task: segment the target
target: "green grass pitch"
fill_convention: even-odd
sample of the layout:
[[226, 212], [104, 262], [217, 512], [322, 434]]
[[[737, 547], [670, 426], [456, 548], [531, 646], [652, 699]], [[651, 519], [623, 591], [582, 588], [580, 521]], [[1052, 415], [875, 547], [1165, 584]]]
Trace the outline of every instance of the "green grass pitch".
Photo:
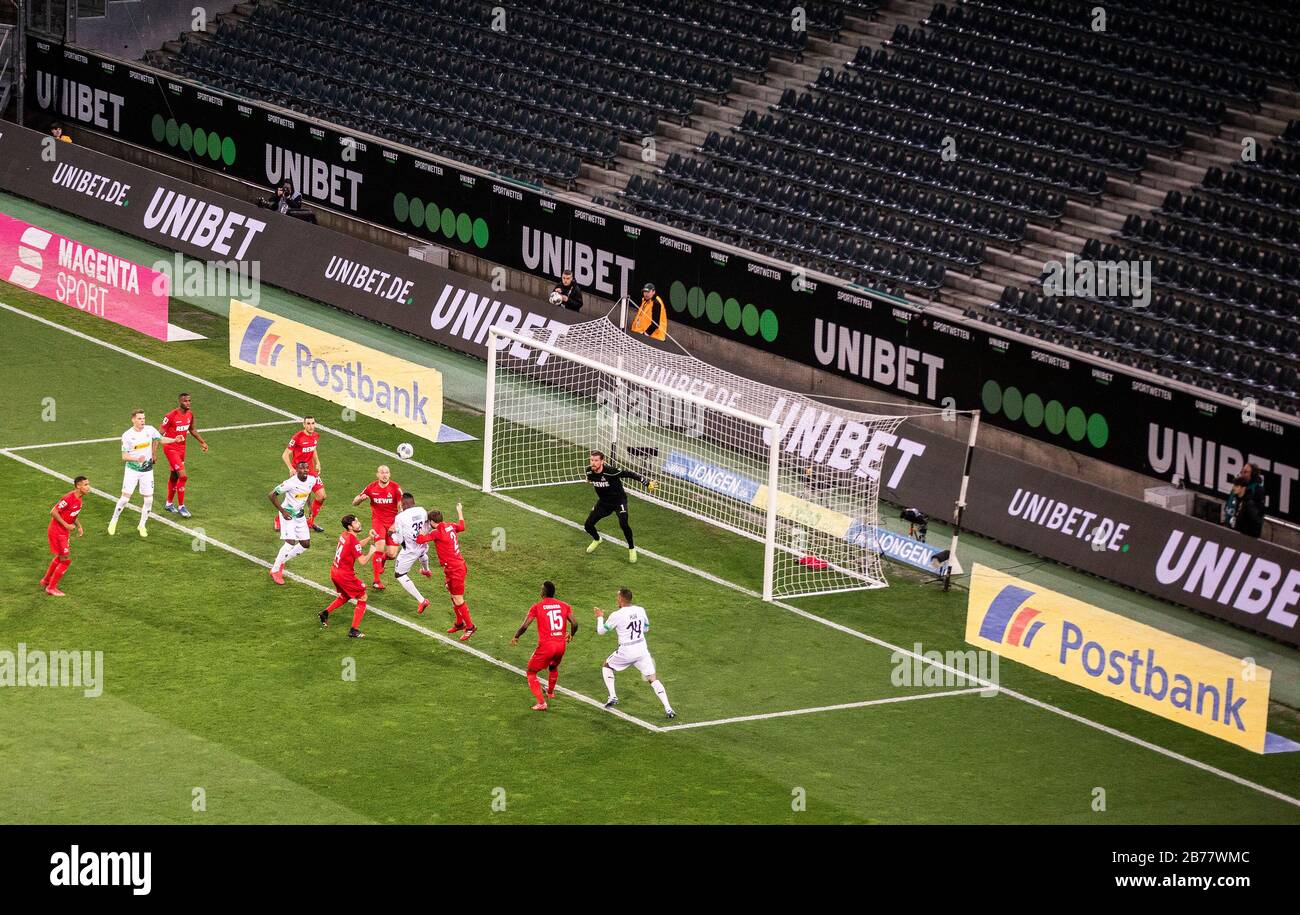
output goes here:
[[[643, 560], [631, 566], [618, 542], [587, 555], [579, 522], [593, 499], [584, 486], [510, 492], [538, 512], [478, 491], [482, 443], [417, 444], [415, 458], [440, 472], [422, 470], [360, 444], [391, 452], [404, 436], [392, 428], [229, 367], [223, 319], [180, 306], [172, 319], [209, 335], [205, 341], [162, 344], [0, 284], [0, 328], [0, 352], [7, 378], [0, 439], [0, 501], [11, 536], [0, 560], [0, 647], [103, 651], [105, 688], [98, 699], [64, 687], [0, 689], [0, 822], [757, 823], [971, 823], [1300, 822], [1300, 767], [1293, 755], [1261, 757], [1011, 663], [1001, 664], [1001, 684], [1042, 704], [973, 693], [907, 700], [960, 686], [895, 686], [891, 645], [962, 650], [966, 594], [944, 592], [895, 567], [890, 589], [793, 601], [799, 612], [759, 601], [760, 547], [641, 502], [631, 508]], [[438, 637], [451, 617], [440, 578], [416, 580], [434, 604], [423, 618], [389, 574], [360, 642], [346, 639], [346, 609], [323, 631], [314, 617], [330, 596], [299, 582], [278, 588], [249, 556], [269, 562], [278, 548], [265, 495], [285, 475], [278, 455], [293, 428], [283, 414], [192, 380], [201, 379], [292, 414], [314, 413], [326, 428], [321, 445], [328, 499], [312, 549], [289, 565], [290, 572], [326, 585], [338, 519], [381, 461], [430, 509], [465, 504], [468, 598], [479, 629], [468, 653]], [[207, 433], [211, 452], [190, 448], [189, 522], [161, 512], [167, 471], [161, 467], [149, 538], [136, 536], [134, 511], [107, 537], [110, 500], [89, 496], [61, 600], [44, 596], [36, 583], [48, 560], [44, 531], [50, 506], [69, 486], [52, 475], [88, 474], [96, 490], [117, 494], [121, 472], [115, 440], [138, 404], [156, 425], [182, 389], [192, 392], [198, 427], [249, 426]], [[629, 585], [652, 616], [650, 645], [679, 718], [668, 723], [651, 691], [631, 670], [618, 676], [624, 719], [567, 694], [539, 714], [518, 668], [536, 640], [508, 643], [544, 577], [554, 579], [582, 627], [562, 666], [560, 686], [603, 701], [600, 662], [614, 644], [595, 635], [590, 607], [611, 605], [616, 587]], [[42, 316], [190, 375], [190, 379], [38, 322]], [[448, 404], [444, 422], [481, 437], [482, 417]]]

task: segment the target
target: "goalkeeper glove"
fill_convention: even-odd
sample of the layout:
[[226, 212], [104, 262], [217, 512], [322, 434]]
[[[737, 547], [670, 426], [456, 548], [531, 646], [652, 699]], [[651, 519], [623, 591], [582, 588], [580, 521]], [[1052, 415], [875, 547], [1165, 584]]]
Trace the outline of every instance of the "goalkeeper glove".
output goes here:
[[647, 491], [650, 493], [654, 493], [657, 487], [656, 481], [652, 480], [648, 480], [646, 484]]
[[149, 471], [154, 467], [155, 461], [151, 458], [140, 462], [140, 472]]

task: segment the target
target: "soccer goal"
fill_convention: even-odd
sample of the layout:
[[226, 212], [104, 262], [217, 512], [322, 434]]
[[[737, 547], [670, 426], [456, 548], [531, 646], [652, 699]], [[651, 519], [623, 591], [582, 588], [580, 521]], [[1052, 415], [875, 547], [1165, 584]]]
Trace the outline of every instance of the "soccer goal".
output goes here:
[[[486, 491], [584, 483], [590, 450], [602, 450], [615, 466], [630, 468], [657, 481], [653, 494], [629, 484], [628, 492], [762, 545], [763, 599], [886, 587], [877, 543], [880, 464], [886, 446], [905, 417], [828, 409], [813, 399], [735, 375], [691, 357], [648, 346], [604, 318], [559, 329], [537, 328], [526, 334], [495, 326], [490, 329], [482, 490]], [[800, 422], [810, 424], [795, 450], [782, 447], [787, 429], [774, 416], [795, 414], [794, 406], [802, 406]], [[714, 544], [684, 542], [675, 545], [707, 550]]]

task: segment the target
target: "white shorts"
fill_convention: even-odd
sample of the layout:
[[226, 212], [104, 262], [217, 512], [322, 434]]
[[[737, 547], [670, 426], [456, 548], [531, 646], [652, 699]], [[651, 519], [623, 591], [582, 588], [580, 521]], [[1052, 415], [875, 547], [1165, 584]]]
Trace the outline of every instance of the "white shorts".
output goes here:
[[622, 646], [607, 658], [605, 664], [615, 671], [621, 671], [633, 666], [646, 678], [655, 675], [656, 671], [655, 664], [646, 644], [642, 642], [638, 644]]
[[413, 551], [403, 547], [396, 558], [395, 572], [397, 576], [405, 575], [412, 569], [416, 562], [421, 560], [428, 555], [427, 547], [421, 550]]
[[306, 516], [292, 519], [285, 519], [281, 514], [280, 521], [280, 538], [285, 541], [302, 541], [309, 540], [311, 532]]
[[135, 492], [137, 485], [142, 496], [152, 496], [154, 491], [154, 477], [152, 468], [146, 471], [139, 471], [126, 467], [124, 471], [124, 477], [121, 491], [129, 496]]

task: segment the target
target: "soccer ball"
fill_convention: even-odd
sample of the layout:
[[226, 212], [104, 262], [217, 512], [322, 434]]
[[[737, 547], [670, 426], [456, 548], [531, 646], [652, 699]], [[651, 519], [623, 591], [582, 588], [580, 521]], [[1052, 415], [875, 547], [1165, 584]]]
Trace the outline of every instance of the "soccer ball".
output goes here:
[[551, 293], [549, 297], [549, 301], [551, 305], [556, 306], [562, 305], [563, 301], [562, 293], [557, 290]]
[[396, 452], [399, 457], [405, 460], [409, 460], [413, 455], [413, 446], [409, 443], [404, 442], [398, 445]]

